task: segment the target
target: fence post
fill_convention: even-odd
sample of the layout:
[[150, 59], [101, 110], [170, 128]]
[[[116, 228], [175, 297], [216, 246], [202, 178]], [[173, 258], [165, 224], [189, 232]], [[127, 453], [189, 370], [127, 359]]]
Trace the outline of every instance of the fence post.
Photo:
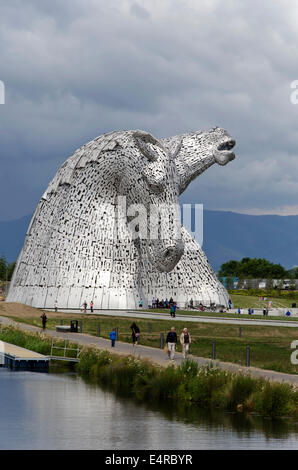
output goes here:
[[82, 319], [81, 321], [80, 319], [80, 333], [84, 332], [83, 331]]
[[152, 323], [148, 323], [148, 333], [152, 333]]
[[216, 358], [216, 342], [214, 341], [212, 341], [212, 359], [215, 360]]
[[246, 366], [249, 367], [250, 367], [250, 347], [248, 344], [246, 347]]
[[117, 327], [116, 327], [113, 329], [116, 333], [116, 340], [118, 340], [118, 336], [119, 336], [118, 332], [119, 328]]
[[164, 347], [164, 333], [161, 333], [160, 336], [160, 346], [162, 350]]
[[100, 337], [100, 324], [98, 324], [97, 329], [97, 336]]
[[64, 319], [60, 320], [60, 325], [63, 325], [63, 320]]
[[242, 327], [239, 327], [239, 337], [242, 337]]

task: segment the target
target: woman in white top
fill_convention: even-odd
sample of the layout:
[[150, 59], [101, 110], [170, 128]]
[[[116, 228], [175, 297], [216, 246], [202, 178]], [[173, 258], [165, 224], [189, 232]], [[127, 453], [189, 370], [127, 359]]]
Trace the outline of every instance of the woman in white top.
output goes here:
[[191, 343], [191, 338], [189, 333], [188, 332], [187, 328], [184, 328], [183, 331], [180, 336], [180, 342], [182, 346], [182, 351], [184, 359], [186, 358], [186, 354], [190, 353], [189, 352], [189, 347]]

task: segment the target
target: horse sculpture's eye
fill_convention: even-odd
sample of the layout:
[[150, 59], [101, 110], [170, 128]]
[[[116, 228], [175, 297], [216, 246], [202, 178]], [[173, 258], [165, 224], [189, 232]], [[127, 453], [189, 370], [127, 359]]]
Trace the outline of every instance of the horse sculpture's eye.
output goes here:
[[149, 186], [152, 191], [156, 193], [161, 193], [164, 189], [164, 184], [161, 182], [152, 182], [148, 184], [150, 185]]
[[144, 180], [152, 192], [156, 193], [160, 193], [165, 189], [166, 185], [166, 177], [165, 173], [162, 168], [155, 165], [149, 164], [144, 170], [142, 174]]

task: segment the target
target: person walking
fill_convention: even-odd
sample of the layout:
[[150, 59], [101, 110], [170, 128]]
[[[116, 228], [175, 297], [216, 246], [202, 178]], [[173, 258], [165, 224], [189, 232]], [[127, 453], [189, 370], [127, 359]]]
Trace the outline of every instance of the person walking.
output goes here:
[[114, 330], [110, 332], [111, 346], [111, 347], [115, 347], [116, 337], [116, 331]]
[[84, 310], [84, 313], [88, 312], [87, 311], [87, 301], [85, 300], [82, 306]]
[[172, 327], [170, 332], [168, 332], [166, 342], [168, 346], [168, 355], [171, 360], [174, 360], [175, 353], [175, 349], [177, 344], [177, 335], [174, 327]]
[[43, 313], [40, 318], [41, 318], [42, 322], [42, 329], [44, 330], [46, 329], [47, 317], [44, 311]]
[[182, 350], [183, 358], [186, 359], [186, 355], [189, 353], [189, 349], [191, 342], [191, 338], [189, 333], [188, 332], [187, 328], [184, 328], [183, 331], [180, 336], [180, 342], [182, 346]]
[[90, 310], [92, 314], [94, 309], [94, 304], [92, 300], [90, 303]]
[[175, 318], [173, 317], [175, 317], [176, 305], [174, 304], [172, 304], [170, 308], [170, 313], [171, 317]]
[[139, 301], [139, 308], [142, 308], [143, 304], [142, 297]]
[[135, 322], [134, 321], [130, 327], [130, 328], [132, 331], [132, 338], [133, 346], [140, 344], [139, 343], [140, 337], [140, 330], [138, 326], [137, 326]]

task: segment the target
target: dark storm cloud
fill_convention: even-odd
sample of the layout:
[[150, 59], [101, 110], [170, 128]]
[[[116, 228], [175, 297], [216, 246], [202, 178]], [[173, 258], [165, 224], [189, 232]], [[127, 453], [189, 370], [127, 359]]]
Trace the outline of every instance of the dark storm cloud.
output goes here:
[[298, 77], [297, 27], [298, 11], [294, 1], [277, 2], [196, 0], [133, 1], [61, 0], [0, 1], [0, 79], [6, 83], [6, 104], [0, 106], [1, 161], [0, 182], [0, 198], [7, 201], [0, 209], [0, 219], [13, 218], [32, 212], [45, 187], [63, 161], [79, 146], [98, 135], [116, 129], [144, 128], [159, 137], [207, 128], [216, 125], [226, 128], [237, 141], [237, 159], [227, 167], [212, 168], [191, 185], [181, 201], [202, 202], [209, 208], [271, 211], [278, 207], [280, 212], [297, 206], [298, 186], [296, 182], [298, 171], [298, 107], [290, 103], [290, 83]]

